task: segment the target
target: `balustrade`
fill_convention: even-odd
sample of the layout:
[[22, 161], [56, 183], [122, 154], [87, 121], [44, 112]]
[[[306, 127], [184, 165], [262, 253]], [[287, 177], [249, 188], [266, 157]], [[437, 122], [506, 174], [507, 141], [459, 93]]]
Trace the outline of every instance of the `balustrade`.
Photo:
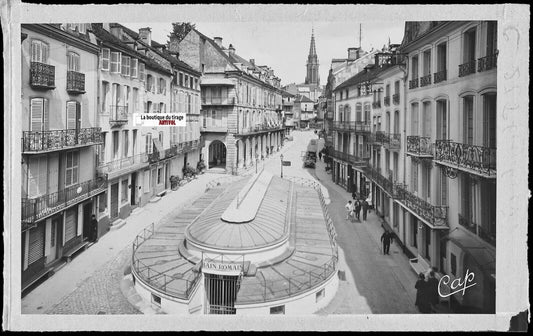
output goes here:
[[79, 72], [71, 71], [67, 71], [67, 91], [71, 93], [85, 93], [85, 74]]
[[72, 129], [62, 130], [36, 131], [23, 131], [22, 144], [22, 151], [27, 154], [34, 152], [50, 151], [66, 149], [77, 146], [92, 145], [102, 143], [101, 136], [101, 128], [97, 127], [92, 128]]
[[431, 84], [431, 74], [428, 74], [428, 75], [421, 77], [420, 78], [420, 86], [423, 87]]
[[414, 79], [409, 81], [409, 89], [413, 89], [418, 87], [419, 85], [419, 79], [417, 78]]
[[432, 152], [431, 137], [413, 136], [407, 136], [407, 152], [410, 154], [420, 156], [433, 156]]
[[461, 168], [475, 171], [485, 176], [495, 176], [496, 172], [496, 148], [492, 148], [455, 142], [447, 140], [437, 140], [435, 144], [435, 160], [452, 163], [459, 169]]
[[400, 198], [410, 210], [417, 214], [432, 225], [436, 227], [448, 227], [448, 223], [447, 219], [448, 215], [448, 206], [437, 206], [433, 205], [422, 199], [410, 192], [403, 186], [397, 186], [398, 192], [400, 194]]
[[51, 89], [55, 88], [55, 67], [51, 65], [38, 62], [30, 62], [30, 84], [33, 88], [42, 89]]
[[459, 66], [459, 77], [463, 77], [476, 72], [476, 60], [472, 60], [460, 65]]
[[390, 104], [390, 96], [385, 96], [384, 99], [384, 104], [385, 106], [389, 106]]
[[497, 61], [498, 51], [495, 52], [495, 53], [478, 59], [478, 67], [477, 71], [479, 72], [486, 71], [497, 67]]
[[434, 78], [433, 80], [435, 84], [443, 81], [447, 80], [447, 70], [441, 70], [443, 71], [439, 71], [433, 74]]
[[393, 102], [394, 105], [398, 105], [400, 101], [400, 96], [399, 94], [395, 94], [392, 96]]

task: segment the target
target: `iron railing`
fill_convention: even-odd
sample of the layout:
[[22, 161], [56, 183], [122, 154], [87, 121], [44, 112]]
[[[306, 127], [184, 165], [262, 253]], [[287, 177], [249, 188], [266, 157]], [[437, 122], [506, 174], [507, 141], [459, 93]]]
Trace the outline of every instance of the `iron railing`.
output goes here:
[[497, 67], [497, 61], [498, 51], [495, 52], [495, 53], [478, 59], [478, 67], [477, 71], [480, 72], [489, 70]]
[[381, 103], [380, 101], [376, 101], [372, 103], [372, 108], [381, 108]]
[[55, 88], [55, 67], [51, 65], [38, 62], [30, 62], [30, 84], [33, 88], [44, 89], [51, 89]]
[[436, 84], [443, 81], [447, 80], [447, 70], [445, 69], [446, 70], [439, 71], [433, 74], [433, 80], [435, 84]]
[[415, 195], [407, 190], [406, 186], [398, 186], [399, 197], [411, 211], [417, 214], [432, 225], [436, 227], [443, 227], [448, 228], [448, 223], [447, 219], [448, 215], [448, 206], [436, 206], [431, 204]]
[[455, 142], [448, 140], [436, 140], [435, 145], [435, 160], [452, 163], [452, 164], [457, 165], [458, 170], [462, 168], [476, 171], [486, 176], [495, 176], [496, 172], [496, 148], [492, 148]]
[[38, 131], [23, 131], [22, 144], [22, 149], [23, 153], [27, 153], [46, 151], [50, 151], [66, 149], [77, 146], [93, 145], [102, 143], [101, 134], [101, 128], [97, 127], [88, 128], [60, 130]]
[[267, 124], [259, 124], [249, 127], [241, 127], [237, 129], [237, 134], [244, 135], [257, 133], [262, 132], [279, 130], [283, 129], [283, 125], [281, 124], [277, 125]]
[[329, 151], [328, 155], [334, 158], [336, 158], [356, 166], [364, 166], [368, 164], [368, 160], [370, 159], [369, 155], [368, 155], [364, 157], [360, 157], [337, 150], [333, 149]]
[[53, 193], [46, 194], [36, 198], [26, 198], [22, 199], [22, 210], [21, 214], [22, 226], [23, 231], [32, 227], [33, 223], [43, 219], [53, 214], [63, 210], [70, 206], [81, 202], [93, 196], [102, 191], [106, 190], [107, 186], [107, 177], [99, 177], [99, 178], [72, 185]]
[[212, 97], [208, 98], [204, 96], [202, 96], [202, 104], [205, 105], [234, 105], [235, 103], [235, 97]]
[[393, 94], [392, 98], [393, 102], [394, 105], [398, 105], [400, 101], [400, 95], [398, 94]]
[[359, 132], [363, 132], [367, 133], [370, 132], [371, 125], [368, 123], [361, 121], [333, 121], [332, 126], [333, 130], [339, 130]]
[[430, 137], [415, 136], [407, 136], [407, 153], [418, 156], [433, 156], [432, 151], [432, 145]]
[[[154, 235], [155, 231], [154, 225], [153, 223], [137, 235], [132, 245], [132, 270], [135, 274], [137, 279], [142, 281], [153, 288], [158, 289], [171, 296], [182, 299], [188, 299], [198, 283], [202, 273], [191, 272], [192, 277], [186, 278], [182, 275], [170, 275], [167, 273], [159, 272], [150, 266], [143, 263], [136, 255], [137, 249], [147, 240]], [[172, 287], [167, 287], [170, 282], [174, 283]]]
[[390, 104], [390, 96], [385, 96], [384, 99], [384, 104], [385, 106], [389, 106]]
[[431, 84], [431, 74], [428, 74], [428, 75], [420, 77], [420, 86], [423, 87]]
[[496, 237], [495, 233], [490, 233], [480, 225], [476, 224], [474, 221], [459, 213], [458, 216], [458, 220], [459, 224], [471, 232], [475, 234], [481, 238], [485, 241], [494, 246], [496, 246]]
[[85, 93], [85, 74], [79, 72], [73, 71], [67, 71], [67, 91], [73, 93]]
[[128, 106], [110, 105], [110, 115], [109, 120], [111, 127], [120, 126], [127, 123], [128, 121]]
[[418, 87], [419, 85], [419, 80], [420, 79], [416, 78], [409, 81], [409, 89], [413, 89]]
[[459, 77], [463, 77], [476, 72], [476, 60], [472, 60], [460, 65], [459, 66]]
[[147, 163], [148, 161], [148, 157], [146, 153], [142, 153], [128, 157], [119, 159], [106, 163], [101, 163], [97, 168], [97, 170], [103, 173], [109, 173], [122, 170], [133, 166], [138, 164]]

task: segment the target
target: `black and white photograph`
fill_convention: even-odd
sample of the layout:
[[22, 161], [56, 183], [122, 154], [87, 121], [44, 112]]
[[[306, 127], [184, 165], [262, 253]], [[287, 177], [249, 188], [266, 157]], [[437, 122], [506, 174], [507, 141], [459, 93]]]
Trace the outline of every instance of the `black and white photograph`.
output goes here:
[[2, 4], [1, 21], [4, 38], [4, 330], [35, 331], [277, 330], [336, 331], [526, 331], [529, 318], [527, 240], [529, 113], [529, 4], [472, 5], [178, 4], [60, 5], [32, 4], [9, 0]]

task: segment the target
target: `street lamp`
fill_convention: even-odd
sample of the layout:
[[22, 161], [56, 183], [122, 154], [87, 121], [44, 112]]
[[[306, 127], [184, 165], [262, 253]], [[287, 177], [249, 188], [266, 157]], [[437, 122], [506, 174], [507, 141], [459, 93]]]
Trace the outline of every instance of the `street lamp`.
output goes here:
[[281, 178], [283, 178], [283, 154], [280, 155], [281, 163]]

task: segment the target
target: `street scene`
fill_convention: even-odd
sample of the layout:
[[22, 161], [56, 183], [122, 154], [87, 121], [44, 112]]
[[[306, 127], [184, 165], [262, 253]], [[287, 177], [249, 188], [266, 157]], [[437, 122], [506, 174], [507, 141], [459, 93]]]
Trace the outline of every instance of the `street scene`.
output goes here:
[[[21, 259], [21, 314], [26, 315], [262, 315], [495, 314], [496, 304], [496, 131], [498, 36], [498, 21], [401, 21], [388, 23], [310, 24], [292, 26], [300, 44], [282, 55], [268, 52], [250, 37], [256, 34], [272, 50], [280, 32], [274, 26], [269, 34], [258, 23], [246, 23], [237, 31], [229, 22], [226, 27], [201, 22], [105, 23], [21, 23]], [[343, 46], [334, 38], [343, 27], [351, 27]]]

